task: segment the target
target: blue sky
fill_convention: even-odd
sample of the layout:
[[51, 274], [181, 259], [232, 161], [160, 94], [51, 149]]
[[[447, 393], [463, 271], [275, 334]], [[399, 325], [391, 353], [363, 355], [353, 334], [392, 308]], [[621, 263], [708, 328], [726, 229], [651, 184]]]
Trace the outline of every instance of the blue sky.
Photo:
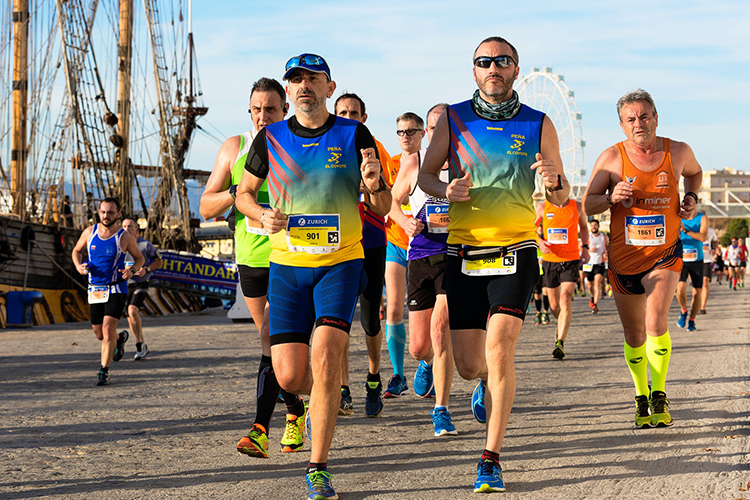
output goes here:
[[[745, 1], [659, 1], [650, 3], [546, 1], [514, 5], [509, 2], [437, 1], [380, 2], [376, 5], [332, 2], [254, 2], [223, 0], [219, 2], [194, 1], [193, 23], [204, 101], [211, 111], [199, 124], [216, 136], [231, 136], [251, 128], [247, 107], [250, 85], [262, 75], [280, 79], [287, 59], [302, 52], [314, 52], [326, 57], [338, 86], [334, 98], [344, 91], [356, 92], [366, 101], [369, 118], [366, 124], [392, 155], [400, 152], [395, 134], [395, 118], [407, 110], [423, 115], [435, 102], [457, 102], [470, 98], [476, 86], [472, 79], [471, 54], [485, 36], [502, 35], [518, 48], [522, 76], [533, 67], [552, 67], [574, 92], [586, 142], [584, 166], [589, 174], [597, 157], [605, 148], [624, 138], [615, 113], [615, 101], [627, 91], [641, 87], [653, 94], [659, 113], [659, 134], [691, 144], [703, 169], [737, 168], [750, 171], [750, 8]], [[187, 167], [211, 170], [219, 144], [198, 133]]]

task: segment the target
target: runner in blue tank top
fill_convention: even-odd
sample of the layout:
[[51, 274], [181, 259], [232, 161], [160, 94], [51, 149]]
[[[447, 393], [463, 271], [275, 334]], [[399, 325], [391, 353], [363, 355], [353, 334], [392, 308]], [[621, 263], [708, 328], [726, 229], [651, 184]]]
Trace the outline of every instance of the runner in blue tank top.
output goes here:
[[[683, 248], [683, 266], [677, 288], [676, 294], [681, 311], [677, 322], [679, 327], [692, 331], [696, 330], [695, 320], [700, 311], [703, 290], [704, 264], [704, 254], [703, 243], [708, 237], [709, 222], [707, 216], [699, 211], [692, 219], [682, 220], [682, 227], [680, 235]], [[687, 279], [689, 275], [692, 285], [692, 293], [691, 306], [689, 312], [687, 304]]]
[[[127, 334], [116, 335], [117, 324], [123, 312], [127, 297], [127, 281], [143, 266], [144, 258], [138, 247], [136, 239], [128, 232], [122, 229], [120, 222], [121, 216], [119, 200], [113, 198], [106, 198], [100, 203], [99, 213], [100, 223], [85, 229], [72, 251], [72, 260], [78, 272], [83, 275], [88, 275], [88, 299], [90, 316], [93, 330], [98, 340], [102, 341], [101, 352], [101, 363], [97, 385], [109, 385], [109, 367], [112, 361], [121, 359], [124, 352], [124, 344], [127, 340]], [[132, 266], [124, 266], [125, 254], [129, 253], [134, 259]], [[84, 251], [87, 255], [87, 260], [83, 260]]]

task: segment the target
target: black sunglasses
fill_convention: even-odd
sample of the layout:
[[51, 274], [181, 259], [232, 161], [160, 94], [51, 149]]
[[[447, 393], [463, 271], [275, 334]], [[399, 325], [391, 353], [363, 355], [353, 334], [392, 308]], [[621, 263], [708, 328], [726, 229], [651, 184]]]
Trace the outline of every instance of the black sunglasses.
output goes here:
[[399, 137], [403, 137], [405, 135], [410, 137], [421, 131], [421, 129], [406, 129], [404, 130], [397, 130], [396, 133]]
[[505, 68], [511, 65], [511, 63], [516, 64], [515, 60], [511, 56], [503, 55], [501, 56], [490, 57], [488, 56], [483, 56], [477, 57], [474, 61], [474, 65], [478, 67], [486, 69], [490, 67], [493, 61], [497, 67], [501, 68]]

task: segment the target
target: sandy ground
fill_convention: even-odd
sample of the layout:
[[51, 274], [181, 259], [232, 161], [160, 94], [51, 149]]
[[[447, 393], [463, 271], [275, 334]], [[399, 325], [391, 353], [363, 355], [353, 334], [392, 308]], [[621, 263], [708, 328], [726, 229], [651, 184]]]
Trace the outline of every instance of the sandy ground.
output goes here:
[[[252, 424], [259, 343], [254, 325], [230, 323], [223, 310], [145, 319], [147, 340], [152, 352], [145, 362], [135, 362], [132, 335], [123, 360], [112, 366], [112, 386], [95, 387], [100, 347], [87, 323], [19, 330], [0, 330], [0, 472], [0, 498], [132, 499], [305, 498], [304, 470], [310, 451], [283, 455], [278, 444], [285, 415], [280, 404], [271, 424], [271, 459], [255, 459], [236, 453], [235, 444]], [[672, 428], [636, 430], [633, 425], [633, 385], [622, 355], [623, 338], [613, 299], [603, 299], [599, 315], [589, 314], [587, 298], [575, 298], [573, 322], [563, 362], [552, 358], [554, 323], [540, 328], [527, 321], [516, 354], [518, 390], [501, 456], [508, 499], [637, 499], [750, 499], [750, 419], [750, 290], [733, 291], [713, 286], [707, 315], [698, 317], [698, 332], [689, 333], [676, 327], [677, 307], [675, 300], [669, 317], [674, 347], [667, 388], [676, 422]], [[355, 398], [355, 415], [339, 418], [328, 465], [341, 499], [455, 499], [477, 497], [472, 491], [477, 461], [483, 448], [484, 428], [473, 420], [469, 405], [475, 383], [454, 378], [451, 409], [459, 436], [434, 438], [429, 413], [434, 402], [409, 396], [387, 401], [382, 418], [364, 417], [365, 344], [359, 324], [352, 332], [351, 381]], [[384, 346], [382, 376], [386, 383], [392, 372]], [[407, 358], [407, 373], [412, 377], [417, 363]]]

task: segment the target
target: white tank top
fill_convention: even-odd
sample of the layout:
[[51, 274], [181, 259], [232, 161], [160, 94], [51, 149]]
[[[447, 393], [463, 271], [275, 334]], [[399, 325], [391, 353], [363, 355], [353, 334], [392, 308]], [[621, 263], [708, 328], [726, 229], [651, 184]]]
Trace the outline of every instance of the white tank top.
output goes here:
[[588, 263], [593, 265], [596, 264], [603, 264], [603, 256], [605, 248], [605, 236], [600, 231], [596, 237], [593, 233], [589, 232], [589, 252], [590, 258]]

